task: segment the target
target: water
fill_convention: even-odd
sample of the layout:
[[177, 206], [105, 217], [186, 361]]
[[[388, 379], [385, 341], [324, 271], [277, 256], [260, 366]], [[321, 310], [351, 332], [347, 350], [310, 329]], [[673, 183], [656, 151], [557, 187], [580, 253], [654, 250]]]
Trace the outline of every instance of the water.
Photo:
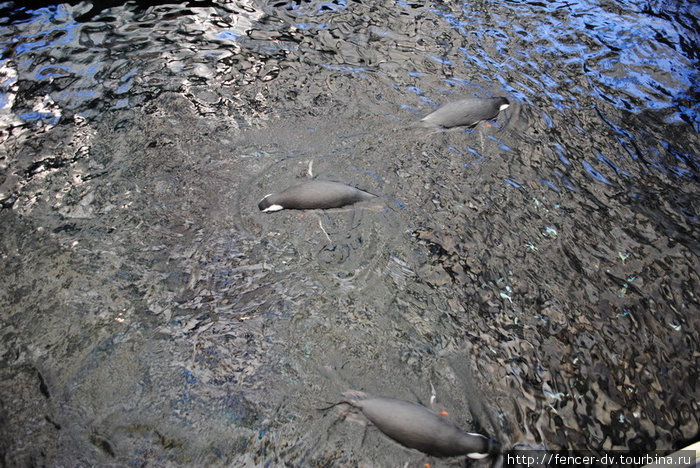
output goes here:
[[[589, 450], [671, 450], [698, 439], [698, 269], [698, 6], [689, 2], [396, 2], [398, 3], [277, 1], [266, 3], [140, 2], [0, 4], [0, 158], [1, 305], [0, 352], [1, 449], [6, 465], [348, 465], [463, 464], [462, 460], [433, 460], [398, 446], [339, 407], [323, 411], [349, 388], [419, 402], [449, 411], [449, 418], [465, 429], [490, 434], [508, 448], [518, 445]], [[255, 204], [264, 195], [297, 182], [311, 165], [314, 175], [347, 183], [382, 196], [379, 205], [322, 212], [259, 213]], [[440, 104], [463, 97], [506, 95], [514, 104], [493, 121], [472, 129], [435, 132], [412, 124]]]

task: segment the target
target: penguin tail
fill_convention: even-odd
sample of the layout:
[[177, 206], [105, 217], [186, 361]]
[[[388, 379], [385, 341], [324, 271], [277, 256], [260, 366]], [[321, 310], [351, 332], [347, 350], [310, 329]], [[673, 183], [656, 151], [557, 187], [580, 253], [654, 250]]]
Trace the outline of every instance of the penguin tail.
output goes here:
[[359, 402], [368, 398], [367, 394], [361, 391], [355, 390], [348, 390], [342, 394], [345, 400], [344, 401], [354, 406], [358, 406]]
[[414, 121], [413, 126], [424, 128], [430, 128], [434, 129], [435, 128], [439, 128], [439, 126], [429, 121], [425, 121], [425, 117], [415, 122]]

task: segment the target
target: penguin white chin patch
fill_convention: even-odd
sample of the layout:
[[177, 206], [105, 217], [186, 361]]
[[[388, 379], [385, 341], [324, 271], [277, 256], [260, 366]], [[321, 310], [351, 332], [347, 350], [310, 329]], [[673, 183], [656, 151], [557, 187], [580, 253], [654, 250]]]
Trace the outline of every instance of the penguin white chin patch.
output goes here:
[[509, 107], [509, 104], [502, 104], [499, 109], [499, 111], [502, 111]]
[[266, 212], [273, 212], [278, 211], [283, 209], [284, 207], [280, 205], [273, 204], [261, 211]]

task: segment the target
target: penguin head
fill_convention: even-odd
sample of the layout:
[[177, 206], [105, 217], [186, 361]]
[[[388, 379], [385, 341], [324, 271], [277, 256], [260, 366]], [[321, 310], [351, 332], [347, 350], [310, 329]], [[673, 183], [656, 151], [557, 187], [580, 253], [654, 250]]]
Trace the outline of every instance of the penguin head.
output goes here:
[[501, 451], [501, 444], [496, 440], [492, 438], [489, 438], [488, 443], [487, 451], [490, 455], [494, 455], [500, 453]]
[[491, 438], [488, 438], [480, 434], [474, 433], [467, 433], [469, 437], [469, 440], [465, 439], [464, 440], [470, 450], [466, 453], [467, 457], [474, 459], [480, 459], [499, 453], [501, 448], [499, 442]]
[[499, 112], [504, 110], [510, 106], [510, 104], [509, 100], [504, 97], [499, 97], [495, 99], [497, 99], [497, 103], [499, 107]]
[[258, 204], [259, 209], [263, 212], [272, 212], [279, 211], [285, 208], [281, 205], [275, 203], [274, 196], [272, 193], [267, 195], [260, 200]]

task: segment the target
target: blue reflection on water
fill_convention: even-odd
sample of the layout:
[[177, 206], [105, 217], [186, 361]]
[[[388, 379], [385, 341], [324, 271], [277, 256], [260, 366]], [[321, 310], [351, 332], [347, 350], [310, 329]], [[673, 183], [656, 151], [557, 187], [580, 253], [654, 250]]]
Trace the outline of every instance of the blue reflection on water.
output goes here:
[[133, 82], [132, 78], [137, 75], [138, 71], [139, 70], [135, 69], [130, 71], [120, 78], [120, 80], [123, 84], [119, 86], [116, 90], [116, 94], [123, 94], [127, 92], [132, 88]]
[[540, 178], [539, 181], [543, 184], [547, 186], [553, 190], [557, 192], [559, 192], [560, 191], [558, 187], [548, 180]]
[[582, 159], [582, 163], [587, 172], [591, 175], [596, 179], [608, 185], [612, 184], [601, 174], [592, 167], [587, 161], [583, 160]]
[[480, 154], [477, 150], [471, 147], [467, 147], [466, 150], [473, 154], [477, 157], [477, 160], [475, 161], [479, 162], [483, 160], [484, 158], [484, 156]]
[[[582, 97], [587, 96], [635, 113], [659, 108], [672, 115], [665, 122], [689, 122], [700, 130], [697, 101], [698, 73], [693, 63], [682, 52], [684, 39], [697, 44], [697, 37], [685, 39], [682, 28], [665, 18], [642, 14], [640, 8], [626, 3], [619, 9], [611, 9], [609, 5], [584, 0], [576, 3], [541, 3], [510, 1], [504, 5], [517, 12], [516, 16], [484, 14], [465, 4], [458, 12], [448, 8], [434, 7], [428, 10], [443, 18], [448, 26], [463, 35], [466, 41], [456, 44], [445, 43], [444, 55], [439, 51], [425, 56], [445, 66], [453, 66], [454, 50], [475, 74], [467, 78], [445, 74], [444, 84], [449, 87], [469, 87], [492, 95], [494, 83], [523, 104], [535, 106], [548, 128], [555, 129], [567, 110], [591, 108]], [[76, 63], [49, 64], [31, 68], [41, 53], [77, 43], [82, 25], [72, 20], [72, 11], [61, 4], [24, 11], [31, 16], [21, 22], [32, 24], [3, 46], [5, 55], [12, 54], [20, 76], [31, 74], [37, 82], [68, 76], [75, 77], [78, 84], [55, 93], [51, 98], [61, 97], [75, 109], [98, 96], [97, 85], [115, 90], [118, 99], [132, 91], [138, 71], [133, 69], [110, 85], [96, 76], [104, 65], [92, 63], [86, 68]], [[697, 155], [677, 155], [672, 147], [664, 146], [677, 160], [678, 164], [668, 163], [668, 155], [642, 159], [645, 164], [686, 178], [698, 172]], [[639, 158], [638, 143], [628, 130], [612, 122], [599, 111], [599, 115], [617, 134], [622, 153], [635, 160]], [[315, 15], [348, 8], [347, 0], [336, 0], [314, 5], [303, 14], [303, 3], [291, 5], [301, 14]], [[375, 71], [369, 68], [341, 64], [324, 64], [327, 69], [353, 73], [362, 78]], [[242, 35], [228, 28], [215, 34], [220, 39], [238, 41]], [[598, 159], [613, 169], [617, 175], [630, 176], [608, 157], [597, 155]], [[312, 25], [299, 20], [294, 25], [300, 30], [328, 28], [331, 23]], [[586, 170], [598, 180], [610, 183], [585, 161]], [[419, 87], [409, 85], [408, 89], [432, 105]], [[537, 103], [544, 93], [551, 108], [542, 109]], [[554, 150], [564, 164], [571, 164], [561, 148]], [[118, 107], [128, 107], [129, 100], [125, 98], [113, 103]], [[420, 71], [412, 71], [405, 74], [417, 78], [427, 75]], [[0, 104], [7, 105], [10, 99], [0, 91]], [[410, 10], [414, 7], [400, 0], [396, 6]], [[93, 20], [91, 27], [105, 25]], [[504, 151], [513, 150], [499, 142]]]
[[522, 189], [521, 185], [507, 178], [504, 178], [503, 180], [512, 186], [518, 189]]
[[38, 121], [43, 120], [48, 118], [50, 123], [54, 125], [60, 120], [60, 116], [54, 116], [54, 114], [45, 112], [30, 112], [24, 113], [19, 115], [20, 119], [26, 122]]
[[[21, 36], [16, 37], [14, 43], [17, 44], [15, 48], [15, 57], [19, 57], [29, 52], [35, 52], [48, 47], [53, 47], [68, 44], [75, 40], [75, 32], [76, 24], [74, 20], [59, 27], [50, 27], [38, 33]], [[44, 20], [38, 22], [42, 24], [53, 25], [69, 20], [68, 14], [48, 14], [43, 16]], [[47, 14], [55, 10], [60, 11], [61, 7], [49, 7], [36, 11], [46, 10]]]
[[332, 2], [323, 4], [318, 7], [318, 12], [335, 11], [339, 10], [347, 7], [347, 2], [344, 0], [333, 0]]
[[34, 77], [40, 80], [46, 78], [67, 76], [71, 75], [70, 68], [66, 67], [52, 65], [48, 65], [40, 68]]
[[571, 191], [576, 191], [568, 177], [567, 177], [562, 173], [558, 170], [554, 170], [554, 172], [561, 180], [566, 188]]
[[548, 127], [550, 128], [554, 127], [554, 125], [551, 119], [547, 113], [543, 112], [541, 112], [541, 115], [547, 124]]
[[700, 171], [700, 156], [697, 154], [681, 153], [671, 146], [669, 142], [664, 141], [660, 141], [660, 143], [667, 151], [671, 153], [678, 162], [683, 165], [673, 165], [668, 168], [678, 176], [692, 178]]
[[449, 59], [445, 58], [442, 58], [434, 56], [430, 56], [431, 59], [435, 61], [444, 65], [448, 65], [448, 66], [452, 65], [452, 63]]
[[396, 206], [402, 210], [404, 210], [407, 208], [405, 204], [396, 198], [392, 196], [387, 196], [387, 199], [391, 200]]
[[614, 170], [618, 176], [623, 175], [624, 175], [631, 178], [632, 176], [631, 174], [621, 169], [616, 165], [608, 158], [599, 153], [595, 154], [597, 155], [598, 159], [606, 164]]
[[421, 89], [415, 86], [407, 86], [406, 89], [413, 92], [418, 95], [422, 97], [423, 93]]
[[555, 152], [559, 157], [562, 162], [566, 165], [570, 165], [570, 161], [566, 157], [564, 153], [564, 149], [560, 144], [556, 143], [554, 146], [554, 150]]
[[380, 175], [375, 172], [371, 170], [366, 170], [365, 173], [369, 175], [379, 182], [382, 183], [384, 182], [382, 177]]
[[494, 135], [489, 135], [488, 138], [498, 143], [500, 148], [505, 151], [508, 152], [513, 152], [513, 150], [509, 147], [501, 140], [500, 139], [493, 136]]
[[355, 73], [359, 73], [371, 71], [366, 67], [360, 67], [344, 65], [340, 65], [322, 64], [323, 67], [327, 69], [348, 72]]
[[218, 33], [216, 37], [227, 40], [235, 41], [241, 37], [241, 35], [236, 32], [232, 30], [226, 30], [228, 31], [223, 31], [219, 33]]
[[[504, 27], [511, 31], [511, 37], [501, 33], [498, 37], [508, 49], [509, 62], [517, 64], [518, 75], [528, 80], [513, 80], [512, 76], [495, 78], [522, 102], [531, 104], [529, 97], [535, 95], [536, 88], [554, 97], [554, 107], [563, 111], [564, 94], [577, 96], [583, 93], [611, 103], [619, 108], [638, 112], [649, 109], [662, 109], [676, 112], [669, 120], [673, 122], [689, 121], [700, 131], [698, 111], [678, 103], [680, 99], [695, 101], [698, 77], [696, 67], [682, 53], [681, 43], [684, 36], [673, 21], [643, 14], [635, 4], [626, 4], [617, 10], [611, 10], [609, 5], [586, 1], [566, 4], [512, 1], [505, 4], [517, 12], [519, 20], [504, 23]], [[581, 67], [589, 85], [587, 89], [577, 86], [572, 89], [570, 79], [564, 76], [554, 76], [548, 73], [551, 64], [553, 69], [561, 68], [561, 64]], [[495, 68], [493, 56], [476, 57], [472, 49], [460, 48], [466, 61], [481, 68]], [[471, 24], [458, 23], [460, 27], [485, 40], [489, 37], [477, 26], [483, 20], [473, 14], [468, 17]], [[568, 11], [566, 21], [557, 21], [561, 14], [560, 10]], [[525, 92], [526, 96], [519, 95], [512, 87]], [[445, 17], [452, 25], [456, 24], [453, 17]], [[695, 44], [699, 41], [694, 36], [689, 42]]]

